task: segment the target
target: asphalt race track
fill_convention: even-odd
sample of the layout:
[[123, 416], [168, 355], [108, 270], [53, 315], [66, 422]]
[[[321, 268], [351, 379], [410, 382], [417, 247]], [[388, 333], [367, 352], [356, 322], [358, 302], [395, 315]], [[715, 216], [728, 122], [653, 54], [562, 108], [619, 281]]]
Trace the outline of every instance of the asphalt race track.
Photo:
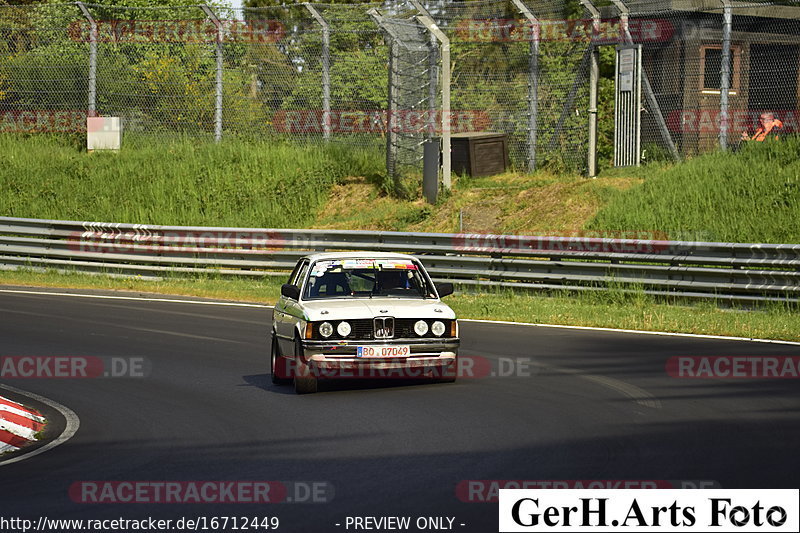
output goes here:
[[[344, 532], [346, 516], [454, 516], [454, 531], [497, 532], [497, 504], [460, 499], [457, 490], [471, 480], [705, 480], [726, 488], [796, 488], [800, 470], [800, 397], [797, 379], [681, 379], [668, 376], [664, 365], [672, 356], [800, 356], [800, 346], [699, 338], [462, 322], [462, 357], [475, 361], [476, 375], [449, 385], [403, 381], [330, 384], [316, 395], [296, 396], [291, 387], [270, 384], [267, 340], [269, 309], [6, 293], [0, 292], [0, 356], [87, 356], [144, 361], [145, 377], [78, 379], [2, 379], [3, 384], [44, 396], [73, 410], [81, 418], [78, 434], [57, 448], [14, 464], [0, 465], [0, 503], [2, 516], [64, 518], [164, 518], [230, 516], [278, 516], [281, 532]], [[75, 481], [280, 481], [297, 491], [316, 482], [329, 502], [253, 504], [75, 503], [68, 492]], [[33, 402], [51, 416], [55, 433], [65, 424], [56, 412]], [[25, 399], [2, 389], [0, 395]], [[303, 491], [288, 498], [305, 499]]]

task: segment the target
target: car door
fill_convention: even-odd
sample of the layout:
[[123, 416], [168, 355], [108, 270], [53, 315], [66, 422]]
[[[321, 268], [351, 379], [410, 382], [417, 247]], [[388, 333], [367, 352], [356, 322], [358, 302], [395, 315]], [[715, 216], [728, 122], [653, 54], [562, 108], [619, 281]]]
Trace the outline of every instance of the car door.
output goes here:
[[[304, 316], [300, 302], [293, 299], [281, 296], [276, 304], [274, 311], [275, 328], [277, 334], [280, 352], [287, 355], [293, 353], [294, 333], [297, 324]], [[306, 258], [298, 262], [298, 263], [289, 279], [288, 283], [301, 287], [308, 271], [309, 262]]]

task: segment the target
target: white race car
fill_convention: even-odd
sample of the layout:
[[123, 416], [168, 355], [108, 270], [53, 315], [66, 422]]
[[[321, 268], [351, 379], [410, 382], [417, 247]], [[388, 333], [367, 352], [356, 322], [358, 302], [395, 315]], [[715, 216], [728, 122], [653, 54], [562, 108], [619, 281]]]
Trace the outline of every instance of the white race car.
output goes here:
[[309, 255], [300, 259], [286, 284], [281, 287], [281, 296], [274, 308], [271, 336], [271, 370], [273, 383], [293, 382], [297, 394], [316, 392], [318, 379], [369, 378], [431, 378], [448, 382], [455, 381], [459, 343], [456, 313], [439, 299], [454, 292], [452, 283], [434, 284], [418, 259], [406, 254], [367, 252], [341, 252]]

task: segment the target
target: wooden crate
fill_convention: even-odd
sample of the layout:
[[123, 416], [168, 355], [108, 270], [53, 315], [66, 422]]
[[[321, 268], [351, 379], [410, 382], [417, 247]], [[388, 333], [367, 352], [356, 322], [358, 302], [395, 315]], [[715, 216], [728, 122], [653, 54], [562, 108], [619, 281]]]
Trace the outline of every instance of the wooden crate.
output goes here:
[[474, 177], [487, 176], [504, 172], [508, 167], [508, 159], [507, 138], [506, 134], [493, 132], [470, 132], [451, 135], [451, 157], [452, 171], [458, 175], [465, 174]]

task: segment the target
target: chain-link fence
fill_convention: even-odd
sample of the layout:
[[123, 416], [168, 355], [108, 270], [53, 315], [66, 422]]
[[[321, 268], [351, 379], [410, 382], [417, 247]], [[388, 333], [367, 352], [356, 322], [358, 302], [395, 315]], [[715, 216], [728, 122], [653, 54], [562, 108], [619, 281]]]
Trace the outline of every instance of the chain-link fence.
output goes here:
[[[213, 5], [136, 8], [90, 4], [0, 5], [0, 132], [84, 131], [86, 115], [122, 116], [126, 135], [206, 135], [210, 137], [272, 138], [296, 142], [325, 140], [363, 147], [385, 147], [390, 171], [421, 170], [422, 143], [445, 133], [496, 132], [506, 135], [510, 161], [516, 169], [532, 169], [547, 164], [585, 171], [589, 149], [593, 52], [599, 53], [597, 154], [606, 166], [613, 151], [614, 45], [642, 44], [642, 144], [644, 160], [678, 158], [722, 147], [735, 148], [740, 139], [764, 133], [764, 117], [783, 134], [795, 131], [800, 67], [800, 6], [796, 3], [658, 0], [596, 2], [599, 12], [587, 0], [397, 0], [362, 4], [294, 4], [277, 7], [235, 9]], [[443, 117], [443, 69], [450, 73], [450, 113]], [[445, 44], [421, 19], [430, 15], [449, 43]], [[449, 68], [442, 63], [443, 46], [449, 46]]]

